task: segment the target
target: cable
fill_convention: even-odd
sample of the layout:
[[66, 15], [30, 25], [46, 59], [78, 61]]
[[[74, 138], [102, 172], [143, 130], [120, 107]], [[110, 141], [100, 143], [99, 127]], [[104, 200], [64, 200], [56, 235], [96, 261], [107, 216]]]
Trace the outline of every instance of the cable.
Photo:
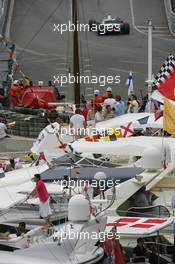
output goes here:
[[[33, 0], [29, 7], [28, 9], [27, 7], [27, 9], [23, 16], [24, 17], [26, 18], [26, 15], [32, 7], [34, 3], [35, 2], [37, 1]], [[1, 51], [1, 53], [5, 52], [5, 51], [7, 48], [6, 44], [4, 43], [4, 47]], [[1, 73], [0, 74], [0, 78], [4, 76], [6, 73], [8, 75], [10, 73], [3, 72]], [[4, 39], [2, 39], [1, 42], [4, 42], [6, 40]]]
[[33, 0], [32, 3], [31, 2], [29, 6], [23, 15], [21, 16], [24, 17], [25, 20], [27, 16], [26, 15], [30, 10], [33, 6], [33, 5], [36, 1], [37, 0]]
[[35, 34], [33, 36], [26, 44], [22, 50], [18, 55], [19, 56], [21, 56], [25, 51], [25, 50], [32, 42], [42, 29], [49, 20], [55, 13], [57, 10], [61, 5], [64, 1], [65, 0], [60, 0], [60, 2], [59, 2], [51, 13], [44, 22], [39, 28]]
[[[28, 9], [27, 7], [27, 9], [23, 15], [24, 18], [28, 17], [25, 15], [29, 12], [33, 5], [33, 4], [37, 1], [33, 0], [31, 4], [30, 4]], [[0, 52], [4, 52], [7, 47], [5, 46], [3, 50]], [[1, 42], [2, 42], [6, 39], [2, 39]]]

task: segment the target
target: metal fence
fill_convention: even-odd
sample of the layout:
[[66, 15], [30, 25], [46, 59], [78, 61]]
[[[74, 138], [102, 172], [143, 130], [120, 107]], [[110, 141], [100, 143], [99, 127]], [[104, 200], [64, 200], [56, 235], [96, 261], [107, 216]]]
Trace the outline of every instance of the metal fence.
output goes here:
[[172, 8], [172, 1], [170, 0], [164, 0], [164, 2], [166, 13], [168, 24], [170, 32], [175, 36], [175, 14]]

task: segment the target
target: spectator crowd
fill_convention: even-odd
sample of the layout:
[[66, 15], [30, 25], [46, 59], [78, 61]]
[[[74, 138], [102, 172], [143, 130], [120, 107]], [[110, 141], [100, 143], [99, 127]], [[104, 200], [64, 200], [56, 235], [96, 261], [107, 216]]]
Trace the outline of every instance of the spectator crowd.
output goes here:
[[[111, 87], [108, 87], [105, 92], [101, 95], [99, 90], [95, 90], [93, 98], [92, 97], [91, 101], [89, 105], [84, 98], [83, 96], [82, 104], [82, 108], [81, 110], [84, 117], [85, 121], [95, 120], [95, 123], [113, 118], [122, 115], [126, 113], [133, 113], [144, 112], [148, 111], [148, 96], [145, 96], [142, 100], [142, 102], [139, 102], [136, 95], [132, 94], [129, 97], [127, 102], [126, 102], [122, 99], [120, 95], [114, 95]], [[159, 106], [157, 102], [152, 101], [151, 104], [151, 112], [155, 112], [155, 111], [159, 110]]]

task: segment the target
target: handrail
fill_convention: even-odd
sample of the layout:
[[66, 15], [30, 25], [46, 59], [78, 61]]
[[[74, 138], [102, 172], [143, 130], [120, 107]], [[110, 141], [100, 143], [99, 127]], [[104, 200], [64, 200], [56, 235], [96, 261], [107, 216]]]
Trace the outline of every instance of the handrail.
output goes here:
[[[175, 245], [162, 243], [160, 242], [148, 241], [144, 241], [145, 246], [146, 244], [150, 245], [149, 244], [151, 245], [154, 244], [155, 245], [168, 247], [172, 247]], [[129, 246], [134, 244], [135, 246], [136, 242], [134, 239], [133, 241], [129, 241], [127, 244], [128, 248]]]
[[165, 9], [168, 23], [169, 29], [172, 35], [175, 36], [175, 14], [172, 9], [171, 0], [164, 0]]

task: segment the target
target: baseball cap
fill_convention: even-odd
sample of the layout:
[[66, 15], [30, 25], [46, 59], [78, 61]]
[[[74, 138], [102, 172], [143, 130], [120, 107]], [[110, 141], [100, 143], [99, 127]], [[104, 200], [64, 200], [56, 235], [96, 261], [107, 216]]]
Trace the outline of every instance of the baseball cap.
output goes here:
[[38, 81], [38, 86], [43, 86], [44, 84], [44, 82], [42, 81]]
[[13, 84], [15, 85], [19, 85], [19, 80], [14, 80]]
[[106, 90], [106, 91], [111, 92], [112, 92], [112, 88], [110, 87], [109, 86]]
[[95, 90], [94, 93], [95, 95], [99, 95], [99, 90]]

